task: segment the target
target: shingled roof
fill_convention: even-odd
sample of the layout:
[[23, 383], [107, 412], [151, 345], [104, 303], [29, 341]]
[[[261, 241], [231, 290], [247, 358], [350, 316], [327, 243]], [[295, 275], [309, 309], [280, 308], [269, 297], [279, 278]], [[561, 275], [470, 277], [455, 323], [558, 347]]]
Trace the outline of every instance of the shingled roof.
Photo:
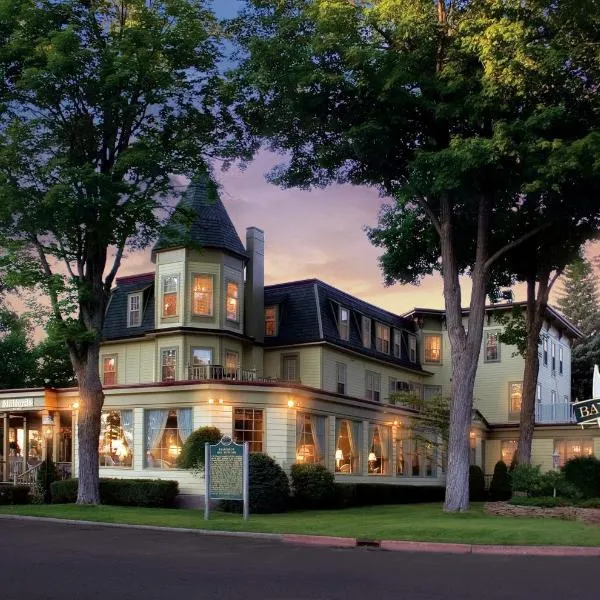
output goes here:
[[246, 251], [228, 214], [218, 194], [217, 186], [207, 172], [196, 175], [179, 203], [172, 218], [168, 223], [152, 251], [153, 256], [157, 251], [184, 247], [195, 247], [219, 249], [247, 260]]

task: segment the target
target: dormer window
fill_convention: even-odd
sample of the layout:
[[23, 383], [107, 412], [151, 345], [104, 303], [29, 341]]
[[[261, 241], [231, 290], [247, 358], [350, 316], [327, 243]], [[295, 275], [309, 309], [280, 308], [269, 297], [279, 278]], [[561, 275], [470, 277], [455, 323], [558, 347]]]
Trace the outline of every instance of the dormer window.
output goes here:
[[179, 275], [169, 275], [162, 278], [162, 317], [173, 317], [177, 316], [178, 312]]
[[226, 319], [230, 321], [239, 322], [239, 286], [237, 282], [227, 282], [226, 291]]
[[349, 340], [349, 311], [347, 308], [340, 306], [339, 308], [338, 319], [339, 335], [342, 340]]
[[370, 318], [362, 316], [362, 341], [363, 347], [367, 348], [371, 348], [372, 328], [371, 329], [372, 322]]
[[393, 334], [393, 353], [396, 358], [401, 358], [401, 332], [398, 330], [394, 329]]
[[265, 336], [270, 337], [277, 336], [277, 306], [271, 306], [269, 307], [265, 307]]
[[213, 275], [193, 275], [192, 296], [192, 307], [193, 315], [198, 316], [213, 316], [213, 287]]
[[141, 303], [142, 293], [135, 293], [133, 294], [129, 294], [127, 302], [128, 306], [127, 327], [137, 327], [141, 325]]
[[375, 334], [376, 350], [384, 353], [389, 354], [390, 348], [390, 328], [380, 323], [376, 323], [375, 330]]

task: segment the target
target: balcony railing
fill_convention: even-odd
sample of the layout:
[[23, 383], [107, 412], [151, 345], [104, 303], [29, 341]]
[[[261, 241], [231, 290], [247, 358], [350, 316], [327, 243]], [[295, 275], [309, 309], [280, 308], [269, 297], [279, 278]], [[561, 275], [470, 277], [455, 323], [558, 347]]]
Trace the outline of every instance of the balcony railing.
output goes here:
[[575, 423], [575, 418], [572, 403], [547, 404], [537, 403], [535, 409], [535, 421], [539, 424], [566, 423]]
[[227, 367], [220, 365], [196, 365], [188, 367], [188, 379], [193, 381], [214, 380], [253, 382], [267, 382], [282, 381], [274, 377], [265, 377], [258, 373], [256, 369], [246, 369], [239, 367]]

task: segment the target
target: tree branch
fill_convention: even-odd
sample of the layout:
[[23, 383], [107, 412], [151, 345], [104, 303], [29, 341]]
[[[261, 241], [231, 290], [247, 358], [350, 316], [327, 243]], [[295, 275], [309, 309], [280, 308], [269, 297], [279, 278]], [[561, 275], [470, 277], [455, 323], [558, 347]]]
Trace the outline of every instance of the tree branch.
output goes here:
[[435, 229], [439, 236], [441, 237], [442, 233], [440, 221], [437, 216], [432, 209], [425, 198], [417, 197], [414, 199], [425, 212]]

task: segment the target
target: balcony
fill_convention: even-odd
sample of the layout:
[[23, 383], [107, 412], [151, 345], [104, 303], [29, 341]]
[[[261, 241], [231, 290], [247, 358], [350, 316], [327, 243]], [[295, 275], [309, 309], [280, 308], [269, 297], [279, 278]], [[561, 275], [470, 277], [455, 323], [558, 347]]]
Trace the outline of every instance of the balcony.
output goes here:
[[265, 377], [259, 374], [256, 369], [246, 369], [239, 367], [226, 367], [222, 365], [197, 365], [188, 367], [188, 379], [194, 381], [222, 380], [225, 382], [229, 381], [252, 382], [271, 382], [282, 381], [274, 377]]
[[575, 422], [575, 418], [573, 410], [573, 405], [570, 403], [565, 403], [547, 404], [537, 403], [535, 409], [535, 420], [536, 424], [573, 423]]

